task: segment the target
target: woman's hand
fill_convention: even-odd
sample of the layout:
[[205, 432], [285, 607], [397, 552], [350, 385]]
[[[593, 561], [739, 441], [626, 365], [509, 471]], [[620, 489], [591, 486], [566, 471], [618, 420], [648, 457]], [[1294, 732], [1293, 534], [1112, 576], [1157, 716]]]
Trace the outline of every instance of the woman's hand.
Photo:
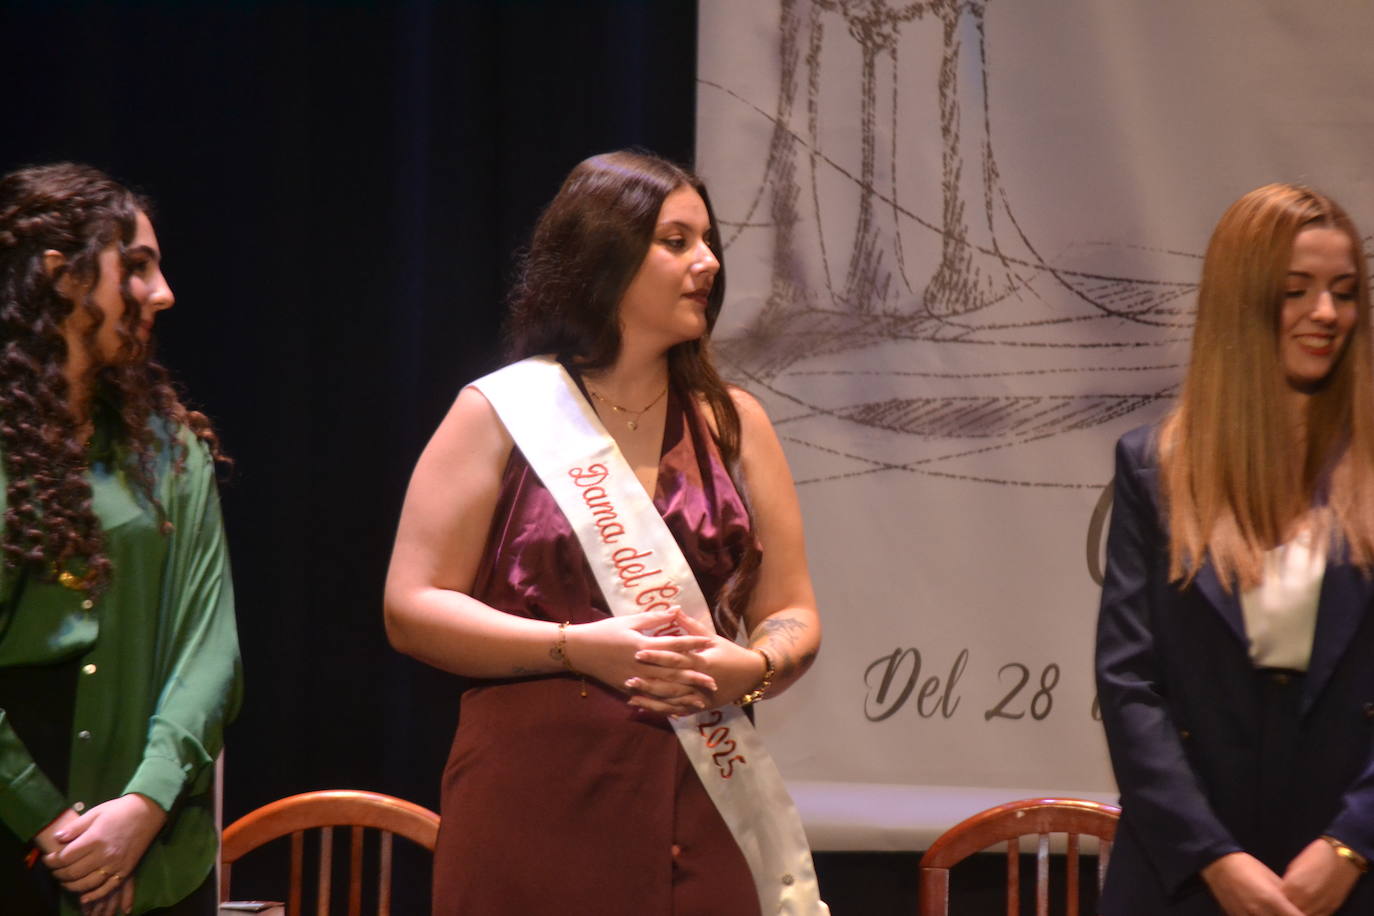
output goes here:
[[1202, 869], [1201, 875], [1215, 898], [1228, 916], [1306, 916], [1285, 894], [1283, 880], [1260, 861], [1247, 853], [1235, 852], [1221, 857]]
[[[702, 669], [697, 653], [711, 645], [711, 638], [681, 630], [675, 610], [662, 610], [630, 615], [614, 616], [601, 620], [567, 627], [564, 652], [568, 662], [575, 670], [632, 696], [629, 704], [663, 715], [687, 715], [706, 709], [718, 688], [716, 680]], [[654, 635], [666, 630], [675, 631], [678, 635]]]
[[111, 895], [131, 876], [148, 846], [166, 821], [166, 814], [158, 805], [142, 795], [128, 794], [93, 807], [68, 826], [56, 832], [56, 839], [65, 845], [59, 850], [44, 856], [43, 861], [66, 890], [80, 895], [83, 906]]
[[115, 916], [132, 912], [134, 897], [135, 881], [133, 877], [127, 877], [117, 890], [89, 904], [84, 904], [82, 908], [82, 916]]
[[36, 847], [43, 853], [52, 853], [57, 851], [65, 844], [56, 838], [65, 828], [75, 823], [81, 817], [75, 810], [68, 808], [35, 836], [33, 842]]
[[[704, 696], [707, 702], [703, 708], [713, 708], [731, 703], [756, 688], [761, 681], [765, 671], [765, 663], [758, 652], [741, 646], [715, 633], [714, 629], [691, 618], [677, 608], [675, 621], [684, 631], [706, 641], [706, 645], [690, 654], [664, 653], [652, 648], [641, 649], [635, 659], [667, 671], [689, 668], [709, 676], [717, 686]], [[632, 705], [646, 706], [643, 700], [656, 696], [664, 684], [652, 680], [642, 679], [633, 687], [638, 695], [631, 700]]]
[[1336, 911], [1345, 901], [1361, 873], [1354, 864], [1338, 855], [1328, 842], [1321, 838], [1310, 843], [1288, 866], [1282, 878], [1283, 893], [1307, 916], [1326, 916]]

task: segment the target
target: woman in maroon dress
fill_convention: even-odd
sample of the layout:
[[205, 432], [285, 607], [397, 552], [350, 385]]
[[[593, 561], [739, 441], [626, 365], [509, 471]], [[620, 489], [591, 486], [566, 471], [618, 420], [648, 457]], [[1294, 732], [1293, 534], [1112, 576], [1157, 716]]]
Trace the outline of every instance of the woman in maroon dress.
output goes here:
[[[551, 353], [571, 372], [666, 522], [712, 606], [715, 633], [698, 628], [676, 609], [612, 617], [569, 524], [480, 392], [465, 387], [419, 460], [407, 494], [387, 583], [386, 620], [392, 645], [432, 665], [471, 678], [444, 778], [443, 819], [435, 862], [435, 914], [756, 915], [759, 902], [746, 862], [665, 718], [779, 693], [806, 671], [819, 645], [820, 627], [805, 559], [799, 502], [778, 441], [759, 403], [719, 380], [706, 343], [725, 293], [718, 235], [704, 187], [694, 176], [655, 156], [619, 151], [579, 163], [540, 220], [511, 302], [512, 358]], [[677, 622], [686, 635], [649, 636]]]

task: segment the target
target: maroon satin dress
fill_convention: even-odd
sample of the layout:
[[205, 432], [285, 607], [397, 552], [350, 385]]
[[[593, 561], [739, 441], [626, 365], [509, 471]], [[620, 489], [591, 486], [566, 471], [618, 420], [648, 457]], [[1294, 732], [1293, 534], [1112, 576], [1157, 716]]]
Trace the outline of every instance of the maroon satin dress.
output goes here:
[[[442, 822], [435, 857], [433, 914], [446, 916], [760, 916], [757, 895], [746, 862], [665, 719], [628, 707], [625, 695], [589, 679], [585, 699], [577, 677], [560, 675], [516, 680], [479, 682], [464, 693], [459, 724], [442, 780]], [[476, 598], [507, 613], [556, 622], [590, 622], [610, 614], [570, 525], [517, 448], [507, 464], [486, 550], [472, 592]], [[704, 422], [688, 398], [675, 390], [669, 392], [663, 446], [654, 501], [712, 604], [752, 537], [748, 516]]]

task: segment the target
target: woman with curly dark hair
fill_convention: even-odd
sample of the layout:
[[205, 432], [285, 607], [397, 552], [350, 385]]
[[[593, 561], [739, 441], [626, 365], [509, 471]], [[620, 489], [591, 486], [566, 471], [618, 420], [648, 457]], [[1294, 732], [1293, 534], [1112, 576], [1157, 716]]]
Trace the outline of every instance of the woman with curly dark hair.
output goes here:
[[163, 273], [147, 202], [93, 168], [66, 163], [18, 170], [0, 179], [0, 463], [4, 504], [0, 598], [0, 893], [5, 914], [213, 913], [217, 842], [211, 791], [222, 728], [238, 707], [240, 680], [232, 591], [214, 476], [219, 447], [206, 417], [183, 406], [162, 367], [151, 360], [153, 322], [175, 300]]
[[387, 583], [386, 620], [393, 646], [428, 663], [471, 679], [443, 782], [443, 819], [435, 859], [434, 914], [624, 916], [823, 914], [799, 820], [741, 707], [783, 691], [807, 670], [819, 646], [820, 626], [805, 557], [798, 499], [779, 442], [758, 402], [719, 379], [707, 341], [724, 299], [724, 281], [716, 224], [700, 180], [656, 156], [620, 151], [587, 159], [573, 170], [538, 223], [511, 304], [511, 365], [464, 388], [419, 460], [407, 495]]

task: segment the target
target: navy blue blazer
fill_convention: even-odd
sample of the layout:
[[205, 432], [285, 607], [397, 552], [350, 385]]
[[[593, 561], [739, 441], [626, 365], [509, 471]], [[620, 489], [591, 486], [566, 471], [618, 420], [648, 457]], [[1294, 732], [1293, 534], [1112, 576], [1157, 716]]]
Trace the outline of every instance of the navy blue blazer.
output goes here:
[[[1267, 864], [1280, 873], [1301, 849], [1322, 834], [1331, 834], [1374, 861], [1374, 584], [1338, 555], [1330, 557], [1321, 588], [1313, 649], [1300, 700], [1297, 748], [1292, 748], [1294, 780], [1286, 799], [1260, 798], [1261, 735], [1259, 686], [1250, 658], [1238, 593], [1226, 593], [1211, 566], [1204, 565], [1187, 589], [1168, 582], [1168, 539], [1161, 512], [1154, 427], [1143, 427], [1126, 434], [1117, 445], [1114, 499], [1096, 643], [1096, 673], [1101, 711], [1123, 810], [1102, 899], [1102, 914], [1212, 914], [1220, 912], [1198, 872], [1226, 852], [1272, 850]], [[1341, 913], [1374, 914], [1374, 878], [1361, 877]], [[1279, 803], [1290, 812], [1285, 836], [1259, 836], [1259, 812]]]

